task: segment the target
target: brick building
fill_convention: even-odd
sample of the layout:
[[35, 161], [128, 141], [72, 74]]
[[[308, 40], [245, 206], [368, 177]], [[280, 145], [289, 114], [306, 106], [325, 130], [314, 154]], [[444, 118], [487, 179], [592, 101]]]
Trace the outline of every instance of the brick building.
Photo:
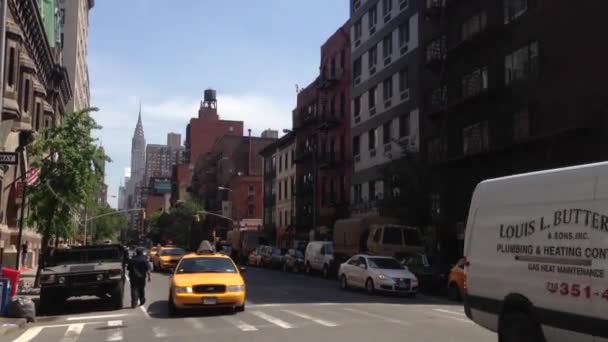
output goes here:
[[297, 98], [297, 106], [293, 113], [294, 130], [296, 135], [296, 206], [298, 210], [296, 214], [297, 234], [303, 236], [311, 229], [332, 228], [335, 220], [348, 216], [350, 177], [352, 173], [352, 161], [350, 129], [351, 77], [350, 46], [350, 27], [347, 22], [335, 32], [322, 46], [319, 76], [308, 86], [300, 91]]
[[538, 170], [607, 160], [608, 154], [605, 148], [608, 138], [608, 101], [604, 93], [605, 76], [608, 72], [608, 45], [589, 43], [589, 36], [604, 24], [608, 3], [601, 1], [578, 1], [575, 8], [570, 1], [477, 0], [473, 1], [429, 2], [426, 12], [425, 34], [426, 48], [426, 65], [424, 114], [428, 132], [427, 159], [431, 166], [430, 195], [432, 224], [438, 227], [439, 240], [447, 256], [454, 259], [462, 255], [463, 236], [471, 197], [477, 183], [485, 179]]

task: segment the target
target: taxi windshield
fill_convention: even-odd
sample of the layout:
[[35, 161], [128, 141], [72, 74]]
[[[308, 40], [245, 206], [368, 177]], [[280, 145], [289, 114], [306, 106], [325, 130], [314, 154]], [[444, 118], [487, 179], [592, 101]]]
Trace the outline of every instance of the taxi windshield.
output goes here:
[[230, 259], [226, 258], [208, 258], [203, 257], [199, 258], [193, 258], [183, 259], [179, 265], [175, 274], [196, 273], [236, 273], [237, 271], [234, 265]]
[[185, 252], [183, 249], [179, 248], [174, 248], [176, 249], [169, 249], [161, 250], [160, 255], [163, 256], [182, 256], [186, 253]]

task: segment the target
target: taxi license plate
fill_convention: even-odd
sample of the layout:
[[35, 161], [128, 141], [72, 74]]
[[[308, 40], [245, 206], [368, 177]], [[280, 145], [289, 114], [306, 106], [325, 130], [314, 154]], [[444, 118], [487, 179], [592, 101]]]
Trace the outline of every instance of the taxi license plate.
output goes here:
[[213, 297], [205, 297], [207, 298], [203, 298], [203, 304], [206, 305], [213, 305], [217, 304], [217, 298]]

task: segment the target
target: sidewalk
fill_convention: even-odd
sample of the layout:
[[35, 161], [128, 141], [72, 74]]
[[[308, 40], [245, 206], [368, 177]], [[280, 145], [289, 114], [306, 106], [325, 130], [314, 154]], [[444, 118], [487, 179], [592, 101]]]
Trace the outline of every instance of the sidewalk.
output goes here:
[[32, 268], [30, 269], [22, 270], [20, 278], [18, 291], [16, 295], [29, 296], [39, 296], [39, 289], [34, 288], [34, 284], [37, 268]]
[[18, 330], [24, 328], [26, 324], [26, 319], [22, 318], [14, 318], [0, 317], [0, 337], [2, 336]]

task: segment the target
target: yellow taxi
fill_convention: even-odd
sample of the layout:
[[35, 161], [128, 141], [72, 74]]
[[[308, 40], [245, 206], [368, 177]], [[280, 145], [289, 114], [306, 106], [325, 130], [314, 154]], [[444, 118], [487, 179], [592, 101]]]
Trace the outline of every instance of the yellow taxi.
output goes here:
[[174, 269], [180, 259], [187, 253], [182, 249], [177, 247], [170, 246], [166, 247], [160, 247], [157, 252], [152, 258], [153, 270], [162, 272], [167, 270]]
[[236, 312], [241, 312], [245, 310], [246, 291], [245, 284], [242, 274], [244, 268], [238, 268], [229, 256], [221, 253], [216, 253], [210, 243], [203, 241], [197, 252], [185, 255], [178, 264], [173, 274], [170, 287], [170, 293], [168, 302], [170, 314], [176, 314], [179, 310], [203, 308], [229, 308]]

